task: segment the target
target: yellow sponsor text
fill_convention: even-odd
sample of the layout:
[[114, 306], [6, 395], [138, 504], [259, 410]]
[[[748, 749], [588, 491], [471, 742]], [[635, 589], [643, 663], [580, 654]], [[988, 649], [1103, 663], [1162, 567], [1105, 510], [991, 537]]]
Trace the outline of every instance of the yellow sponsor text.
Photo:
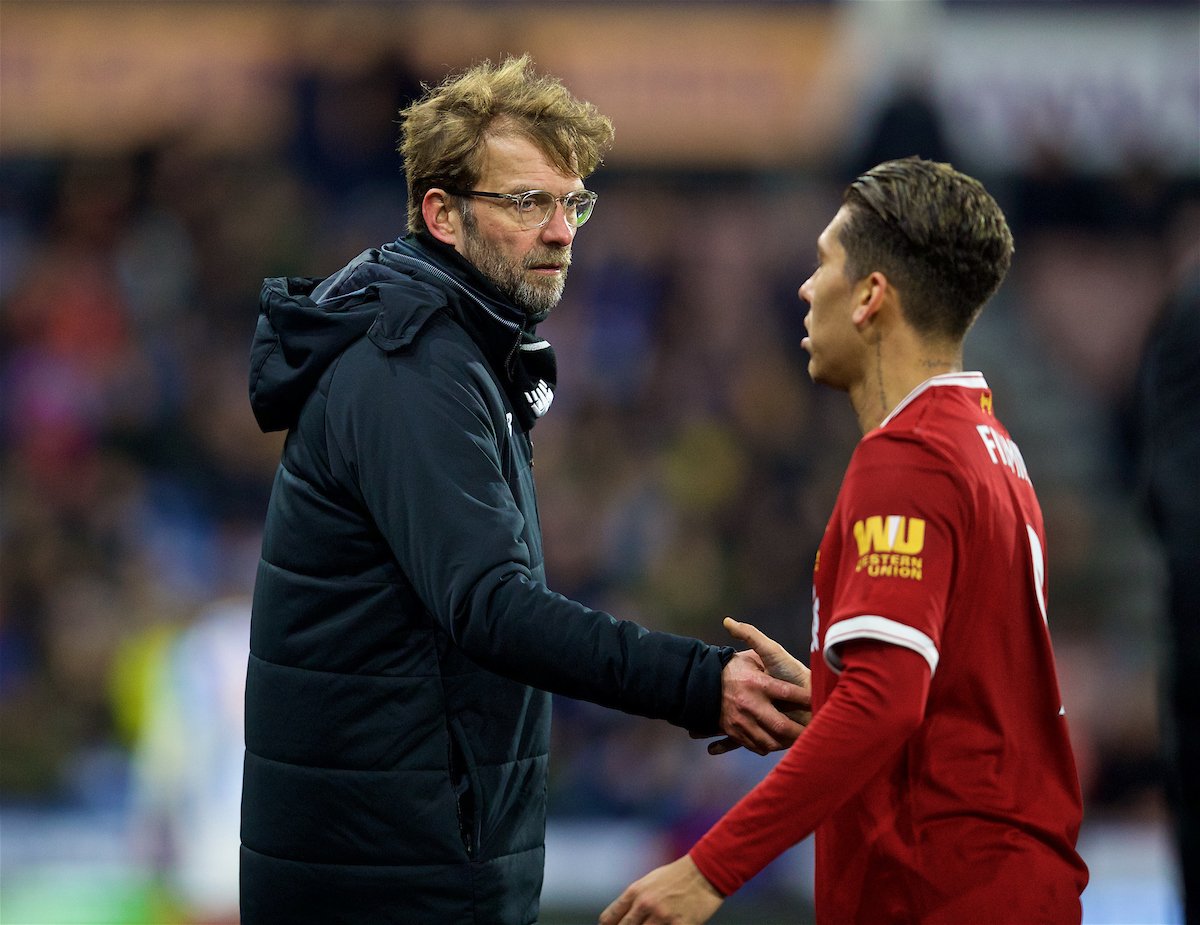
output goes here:
[[925, 523], [923, 519], [898, 515], [875, 515], [855, 523], [853, 529], [860, 556], [864, 556], [870, 552], [883, 553], [894, 552], [911, 556], [922, 551], [924, 542]]
[[922, 580], [923, 558], [900, 554], [889, 554], [871, 553], [860, 556], [856, 566], [856, 571], [866, 571], [870, 577], [895, 577], [916, 580]]

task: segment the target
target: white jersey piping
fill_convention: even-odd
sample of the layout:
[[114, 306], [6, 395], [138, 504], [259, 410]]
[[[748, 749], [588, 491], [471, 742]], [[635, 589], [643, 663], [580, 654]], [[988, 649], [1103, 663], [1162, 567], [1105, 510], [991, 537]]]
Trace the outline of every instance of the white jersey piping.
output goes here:
[[986, 381], [981, 372], [957, 372], [938, 375], [924, 381], [909, 393], [883, 420], [879, 426], [884, 427], [903, 409], [927, 388], [935, 386], [954, 386], [966, 388], [978, 388], [985, 389], [989, 388]]
[[839, 675], [845, 666], [835, 648], [843, 643], [858, 639], [872, 639], [911, 649], [924, 657], [930, 666], [931, 676], [935, 673], [939, 659], [938, 650], [930, 637], [914, 627], [877, 615], [863, 615], [835, 622], [826, 632], [824, 643], [823, 657], [829, 668]]

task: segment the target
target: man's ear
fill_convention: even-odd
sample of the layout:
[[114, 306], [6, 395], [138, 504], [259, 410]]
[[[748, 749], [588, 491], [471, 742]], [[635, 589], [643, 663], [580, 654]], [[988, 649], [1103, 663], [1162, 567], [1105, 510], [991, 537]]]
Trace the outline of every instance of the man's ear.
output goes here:
[[875, 271], [855, 284], [854, 292], [856, 301], [852, 313], [852, 319], [856, 327], [861, 328], [874, 319], [884, 304], [890, 285], [882, 272]]
[[432, 188], [426, 191], [422, 201], [422, 213], [426, 227], [436, 239], [452, 246], [458, 246], [461, 228], [461, 214], [451, 203], [449, 197], [443, 189]]

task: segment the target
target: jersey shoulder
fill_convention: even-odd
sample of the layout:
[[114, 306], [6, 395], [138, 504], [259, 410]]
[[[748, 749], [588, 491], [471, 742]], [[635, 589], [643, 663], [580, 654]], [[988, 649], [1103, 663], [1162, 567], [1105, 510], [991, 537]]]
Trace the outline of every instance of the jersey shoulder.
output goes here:
[[1022, 481], [1031, 481], [1022, 454], [1004, 426], [994, 415], [992, 392], [981, 375], [977, 373], [935, 377], [917, 390], [862, 442], [866, 459], [891, 460], [893, 465], [915, 461], [927, 468], [937, 466], [975, 478], [991, 479], [997, 475], [996, 467], [1001, 466]]

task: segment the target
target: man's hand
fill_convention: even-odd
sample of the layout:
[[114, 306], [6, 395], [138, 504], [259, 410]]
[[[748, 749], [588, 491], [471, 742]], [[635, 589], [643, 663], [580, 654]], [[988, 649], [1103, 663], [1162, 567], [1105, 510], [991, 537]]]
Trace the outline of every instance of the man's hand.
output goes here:
[[[726, 617], [723, 624], [733, 637], [751, 646], [751, 650], [740, 653], [728, 664], [723, 672], [721, 726], [727, 737], [711, 743], [708, 747], [710, 754], [720, 754], [744, 746], [760, 755], [790, 746], [811, 719], [811, 674], [809, 668], [752, 625]], [[785, 687], [773, 686], [772, 678], [785, 682]], [[768, 697], [774, 700], [773, 704], [763, 702]], [[760, 684], [765, 685], [761, 693], [756, 686]]]
[[676, 861], [652, 871], [626, 889], [600, 916], [599, 925], [698, 925], [708, 920], [725, 900], [701, 873], [687, 854]]

